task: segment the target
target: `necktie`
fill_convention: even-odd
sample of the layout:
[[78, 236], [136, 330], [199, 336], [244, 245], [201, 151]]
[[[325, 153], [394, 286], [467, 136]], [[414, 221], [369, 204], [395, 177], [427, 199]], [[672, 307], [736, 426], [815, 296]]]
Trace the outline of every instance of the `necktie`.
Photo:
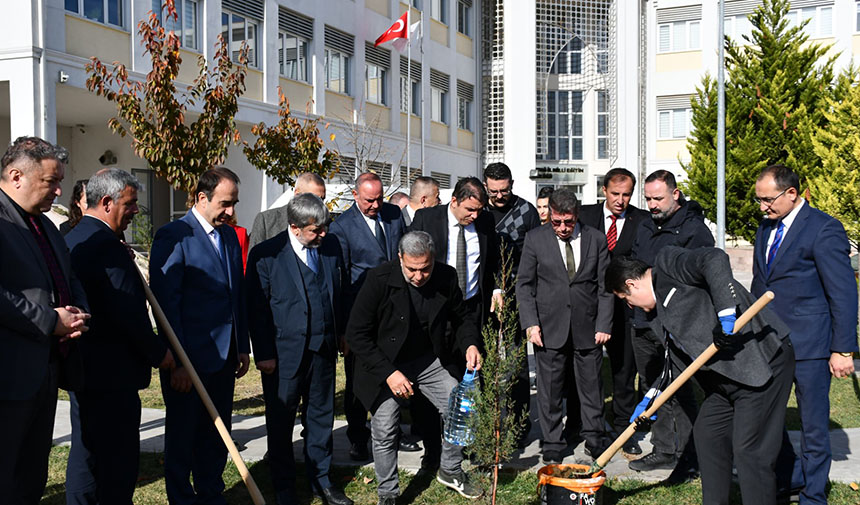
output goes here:
[[569, 281], [573, 280], [576, 274], [576, 266], [574, 252], [570, 241], [565, 241], [566, 262], [567, 270]]
[[617, 216], [613, 215], [610, 215], [611, 223], [606, 235], [607, 239], [608, 250], [611, 251], [614, 249], [617, 243], [617, 228], [616, 226]]
[[388, 258], [388, 251], [386, 243], [386, 238], [382, 227], [378, 219], [373, 222], [375, 222], [375, 233], [376, 239], [382, 251], [386, 258]]
[[212, 238], [223, 269], [226, 276], [228, 280], [228, 285], [230, 285], [231, 281], [229, 273], [229, 269], [226, 250], [223, 238], [218, 230], [214, 228], [210, 234]]
[[785, 226], [783, 221], [780, 221], [773, 241], [768, 253], [767, 260], [767, 270], [769, 271], [770, 266], [778, 250], [782, 240]]
[[466, 247], [465, 230], [464, 226], [458, 224], [459, 230], [457, 244], [456, 267], [458, 276], [459, 286], [463, 294], [464, 299], [466, 298], [467, 288], [467, 254]]
[[318, 273], [318, 253], [316, 248], [306, 248], [307, 254], [306, 259], [307, 257], [307, 265], [314, 273]]

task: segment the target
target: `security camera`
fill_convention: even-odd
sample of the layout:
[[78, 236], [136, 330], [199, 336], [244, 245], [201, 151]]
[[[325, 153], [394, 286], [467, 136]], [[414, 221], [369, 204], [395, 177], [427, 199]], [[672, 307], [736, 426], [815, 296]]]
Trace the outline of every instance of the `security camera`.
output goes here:
[[59, 73], [58, 79], [60, 83], [65, 83], [69, 81], [70, 76], [62, 70], [60, 70]]

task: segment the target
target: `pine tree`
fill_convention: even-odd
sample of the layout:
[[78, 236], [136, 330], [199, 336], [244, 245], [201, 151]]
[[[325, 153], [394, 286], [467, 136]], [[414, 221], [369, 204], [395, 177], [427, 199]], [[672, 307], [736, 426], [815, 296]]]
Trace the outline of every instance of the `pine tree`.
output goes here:
[[[775, 163], [785, 164], [797, 171], [803, 182], [821, 172], [822, 164], [813, 147], [813, 136], [827, 121], [824, 112], [828, 98], [833, 94], [833, 65], [835, 57], [826, 54], [830, 47], [808, 42], [808, 36], [803, 32], [806, 22], [791, 28], [787, 17], [789, 0], [766, 0], [749, 18], [754, 31], [741, 42], [726, 38], [726, 230], [728, 234], [752, 240], [761, 217], [759, 206], [753, 201], [755, 179], [762, 168]], [[689, 180], [681, 186], [687, 195], [702, 204], [709, 219], [716, 220], [716, 158], [717, 92], [715, 79], [705, 74], [693, 105], [693, 130], [687, 144], [692, 160], [685, 167]]]
[[845, 227], [849, 240], [856, 246], [860, 245], [860, 173], [856, 170], [860, 163], [860, 89], [857, 72], [854, 68], [849, 68], [841, 75], [837, 84], [839, 99], [828, 99], [828, 107], [822, 112], [829, 124], [819, 129], [813, 140], [815, 152], [820, 158], [823, 166], [823, 171], [811, 179], [809, 184], [812, 202], [814, 206], [840, 220]]

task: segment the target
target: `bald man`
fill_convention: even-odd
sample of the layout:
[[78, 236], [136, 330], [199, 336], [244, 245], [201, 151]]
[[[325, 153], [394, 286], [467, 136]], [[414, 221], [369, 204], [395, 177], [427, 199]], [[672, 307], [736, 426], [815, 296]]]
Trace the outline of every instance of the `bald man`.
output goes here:
[[[289, 228], [287, 217], [286, 205], [260, 212], [255, 218], [251, 231], [249, 249], [256, 245], [275, 236]], [[304, 172], [297, 177], [294, 189], [294, 196], [304, 193], [311, 193], [325, 201], [326, 192], [325, 181], [316, 173]]]

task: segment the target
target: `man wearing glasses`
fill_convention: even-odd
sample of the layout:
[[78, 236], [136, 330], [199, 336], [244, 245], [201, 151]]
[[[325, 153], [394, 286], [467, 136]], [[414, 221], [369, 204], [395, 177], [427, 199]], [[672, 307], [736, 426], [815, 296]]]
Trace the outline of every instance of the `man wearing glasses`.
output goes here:
[[783, 492], [799, 488], [801, 504], [828, 503], [825, 493], [831, 461], [829, 429], [829, 393], [831, 377], [842, 378], [851, 376], [854, 370], [852, 353], [858, 350], [856, 335], [857, 315], [857, 290], [849, 258], [849, 243], [842, 224], [831, 216], [811, 207], [799, 194], [799, 178], [789, 167], [773, 165], [762, 170], [755, 185], [756, 200], [765, 216], [756, 233], [753, 271], [752, 292], [756, 297], [771, 289], [777, 295], [770, 307], [791, 329], [790, 338], [796, 352], [795, 393], [801, 418], [802, 434], [802, 456], [797, 458], [785, 433], [777, 468], [778, 478]]
[[547, 464], [560, 463], [567, 444], [563, 436], [562, 407], [566, 375], [574, 374], [580, 404], [581, 434], [585, 438], [586, 452], [596, 459], [609, 445], [603, 414], [603, 391], [601, 375], [602, 347], [610, 338], [614, 303], [613, 296], [604, 289], [604, 276], [610, 260], [605, 235], [598, 230], [578, 224], [579, 202], [572, 188], [555, 189], [550, 199], [550, 226], [537, 227], [526, 235], [516, 288], [521, 324], [535, 350], [536, 371], [538, 376], [538, 409], [543, 441], [543, 461]]

